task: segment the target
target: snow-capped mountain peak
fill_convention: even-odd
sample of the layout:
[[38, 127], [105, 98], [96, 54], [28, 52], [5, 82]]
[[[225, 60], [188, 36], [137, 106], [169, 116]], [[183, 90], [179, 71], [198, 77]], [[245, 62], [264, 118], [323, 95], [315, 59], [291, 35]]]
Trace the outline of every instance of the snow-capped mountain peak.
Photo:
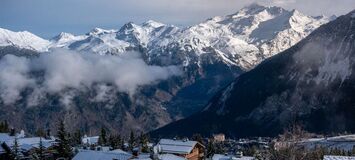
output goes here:
[[89, 33], [86, 34], [88, 35], [92, 35], [107, 34], [116, 32], [118, 31], [111, 29], [113, 30], [108, 30], [96, 27], [97, 28], [92, 29]]
[[45, 51], [47, 50], [47, 46], [51, 43], [50, 42], [35, 35], [27, 31], [14, 32], [6, 29], [0, 28], [0, 46], [7, 46], [11, 45], [12, 46], [16, 46], [22, 48], [40, 51]]
[[164, 26], [166, 25], [164, 24], [153, 20], [149, 20], [145, 22], [141, 25], [144, 27], [157, 28]]
[[[139, 25], [132, 22], [127, 23], [118, 30], [108, 30], [99, 28], [95, 28], [90, 32], [85, 35], [77, 36], [65, 33], [60, 34], [55, 40], [51, 40], [50, 44], [46, 43], [42, 48], [49, 48], [62, 47], [82, 51], [89, 51], [101, 54], [118, 54], [128, 49], [144, 47], [147, 52], [149, 61], [154, 61], [160, 64], [164, 63], [162, 57], [171, 57], [168, 63], [179, 64], [203, 64], [204, 62], [199, 57], [204, 54], [213, 52], [217, 62], [222, 61], [229, 65], [237, 66], [245, 70], [249, 70], [266, 58], [276, 54], [290, 47], [295, 44], [321, 25], [329, 21], [327, 17], [314, 17], [305, 15], [296, 10], [290, 11], [284, 9], [280, 7], [264, 6], [257, 4], [252, 4], [231, 15], [214, 17], [198, 24], [184, 28], [180, 28], [173, 26], [150, 20]], [[2, 45], [9, 45], [9, 43], [3, 41]], [[37, 46], [32, 48], [39, 50]]]
[[75, 36], [73, 34], [64, 32], [61, 32], [60, 34], [56, 36], [51, 39], [53, 41], [58, 41], [68, 39], [73, 39]]
[[74, 42], [82, 40], [88, 37], [89, 36], [85, 35], [76, 36], [70, 33], [62, 32], [60, 34], [52, 38], [50, 42], [51, 42], [50, 46], [47, 47], [50, 48], [55, 48], [62, 47], [66, 47], [70, 44]]

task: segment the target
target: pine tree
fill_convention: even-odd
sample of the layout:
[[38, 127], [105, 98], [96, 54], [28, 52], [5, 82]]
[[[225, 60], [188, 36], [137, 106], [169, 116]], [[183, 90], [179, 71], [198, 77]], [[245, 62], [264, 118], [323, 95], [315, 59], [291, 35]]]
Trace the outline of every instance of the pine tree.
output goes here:
[[142, 133], [141, 132], [140, 139], [141, 150], [144, 154], [145, 153], [149, 152], [149, 150], [148, 146], [149, 140], [148, 136]]
[[19, 154], [19, 146], [17, 138], [15, 137], [14, 141], [14, 145], [12, 147], [13, 157], [15, 160], [20, 159]]
[[120, 142], [120, 147], [119, 148], [123, 150], [125, 150], [125, 138], [124, 137], [120, 137], [121, 141]]
[[0, 133], [4, 133], [4, 123], [2, 121], [0, 124]]
[[8, 123], [5, 119], [5, 121], [0, 123], [0, 133], [8, 133], [9, 132], [9, 128]]
[[39, 160], [44, 160], [45, 159], [44, 155], [44, 151], [45, 149], [43, 145], [42, 137], [40, 137], [39, 147], [38, 152]]
[[58, 136], [58, 146], [57, 144], [56, 149], [58, 152], [59, 156], [68, 159], [70, 159], [72, 155], [71, 147], [70, 144], [67, 132], [66, 133], [64, 121], [61, 120], [58, 127], [57, 138]]
[[207, 154], [206, 154], [208, 158], [214, 155], [215, 153], [215, 149], [216, 151], [213, 139], [212, 138], [208, 140], [207, 150]]
[[121, 148], [121, 140], [122, 142], [121, 137], [120, 135], [110, 135], [109, 138], [108, 143], [112, 149], [117, 149]]
[[103, 146], [107, 144], [107, 139], [106, 130], [103, 128], [101, 128], [101, 132], [99, 138], [99, 143], [98, 141], [99, 145], [103, 145]]
[[122, 143], [124, 143], [122, 138], [120, 134], [118, 134], [116, 138], [117, 140], [117, 149], [123, 149], [121, 150], [125, 149], [121, 147], [125, 144]]
[[131, 131], [130, 136], [128, 143], [128, 147], [129, 151], [133, 151], [133, 150], [135, 146], [135, 136], [133, 132], [134, 131]]
[[113, 150], [117, 148], [117, 144], [116, 137], [114, 135], [110, 135], [108, 141], [109, 145]]
[[11, 128], [10, 132], [10, 136], [15, 136], [16, 134], [16, 132], [14, 128]]
[[77, 145], [81, 145], [82, 143], [82, 134], [81, 130], [76, 130], [78, 131], [75, 131], [72, 137], [72, 145], [77, 146]]
[[50, 138], [51, 136], [51, 130], [49, 129], [47, 129], [46, 133], [45, 138]]
[[37, 129], [37, 130], [35, 134], [36, 136], [40, 137], [44, 137], [45, 135], [45, 131], [41, 128]]
[[203, 139], [201, 135], [199, 134], [195, 134], [192, 136], [192, 140], [196, 141], [202, 144], [203, 144]]

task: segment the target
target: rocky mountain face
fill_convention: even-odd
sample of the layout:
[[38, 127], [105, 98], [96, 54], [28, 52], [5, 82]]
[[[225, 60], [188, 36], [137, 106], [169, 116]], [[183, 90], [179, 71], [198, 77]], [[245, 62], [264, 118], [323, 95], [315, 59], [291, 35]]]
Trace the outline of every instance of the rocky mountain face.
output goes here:
[[[166, 66], [174, 65], [183, 67], [183, 74], [154, 84], [139, 87], [133, 96], [118, 91], [115, 87], [110, 88], [110, 99], [102, 102], [86, 101], [90, 99], [96, 99], [98, 85], [83, 91], [69, 88], [59, 93], [43, 93], [44, 97], [38, 104], [29, 107], [28, 100], [33, 90], [27, 88], [21, 92], [22, 97], [13, 104], [0, 103], [0, 118], [14, 120], [15, 126], [33, 131], [40, 126], [54, 128], [52, 121], [62, 116], [71, 124], [70, 129], [82, 127], [87, 132], [95, 133], [102, 126], [111, 130], [118, 129], [129, 132], [130, 129], [148, 131], [164, 125], [170, 122], [190, 115], [202, 109], [211, 97], [241, 74], [253, 68], [263, 60], [285, 50], [298, 42], [320, 26], [328, 22], [330, 18], [324, 17], [313, 17], [305, 15], [295, 10], [289, 11], [279, 7], [268, 7], [257, 5], [251, 5], [231, 15], [212, 18], [193, 26], [182, 28], [153, 21], [148, 21], [140, 25], [128, 23], [117, 30], [108, 30], [96, 28], [84, 35], [75, 35], [68, 33], [62, 33], [47, 41], [27, 32], [14, 32], [3, 29], [0, 30], [0, 46], [4, 46], [0, 50], [1, 55], [9, 54], [30, 57], [61, 48], [86, 54], [91, 54], [124, 56], [132, 51], [139, 52], [141, 58], [149, 65]], [[73, 100], [70, 108], [60, 102], [67, 97]], [[42, 73], [34, 73], [36, 77]]]
[[207, 135], [220, 132], [239, 137], [252, 136], [275, 136], [291, 125], [299, 124], [309, 131], [319, 133], [332, 133], [355, 132], [355, 87], [355, 11], [354, 11], [320, 27], [299, 43], [283, 52], [264, 61], [254, 69], [240, 76], [236, 80], [214, 97], [202, 111], [188, 118], [175, 122], [153, 132], [152, 135], [191, 135], [195, 133], [201, 133]]

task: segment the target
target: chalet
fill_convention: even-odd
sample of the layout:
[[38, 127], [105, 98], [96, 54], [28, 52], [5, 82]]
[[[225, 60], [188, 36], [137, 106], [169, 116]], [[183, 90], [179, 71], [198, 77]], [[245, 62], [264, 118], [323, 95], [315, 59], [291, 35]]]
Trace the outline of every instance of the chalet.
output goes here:
[[84, 144], [91, 145], [97, 145], [99, 140], [99, 136], [88, 137], [86, 134], [82, 139], [82, 143]]
[[214, 141], [219, 142], [224, 142], [225, 140], [225, 135], [221, 133], [219, 134], [217, 134], [213, 135]]
[[198, 160], [203, 159], [204, 155], [204, 149], [205, 147], [200, 143], [196, 141], [182, 140], [165, 139], [161, 139], [157, 145], [156, 145], [154, 150], [159, 154], [170, 154], [184, 158], [190, 160]]
[[15, 137], [17, 138], [18, 148], [20, 152], [21, 153], [19, 153], [22, 159], [30, 159], [30, 156], [34, 153], [36, 153], [39, 148], [41, 139], [42, 141], [42, 146], [44, 147], [45, 151], [45, 156], [50, 156], [51, 152], [46, 152], [51, 149], [54, 145], [55, 143], [55, 139], [56, 138], [52, 137], [49, 139], [38, 137], [25, 138], [24, 130], [20, 132], [22, 133], [16, 134], [16, 136], [9, 136], [9, 134], [7, 133], [0, 133], [0, 159], [1, 159], [9, 154], [13, 148], [15, 140]]

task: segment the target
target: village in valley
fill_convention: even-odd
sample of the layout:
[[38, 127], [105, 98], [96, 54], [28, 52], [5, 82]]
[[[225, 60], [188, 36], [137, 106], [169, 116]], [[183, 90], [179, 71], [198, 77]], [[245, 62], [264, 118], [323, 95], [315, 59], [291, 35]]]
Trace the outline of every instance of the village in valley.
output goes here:
[[0, 122], [0, 160], [6, 160], [10, 159], [19, 160], [64, 160], [68, 159], [79, 160], [199, 160], [203, 159], [216, 160], [273, 160], [301, 159], [348, 160], [355, 160], [355, 135], [348, 134], [339, 136], [327, 137], [311, 134], [304, 131], [299, 127], [294, 127], [277, 138], [259, 137], [244, 139], [235, 139], [226, 137], [224, 133], [215, 134], [208, 137], [203, 137], [199, 134], [196, 134], [191, 137], [176, 138], [149, 138], [149, 134], [131, 132], [128, 137], [124, 137], [118, 134], [110, 134], [102, 127], [100, 134], [95, 136], [91, 135], [87, 135], [79, 131], [72, 133], [66, 131], [64, 122], [61, 121], [55, 134], [48, 130], [38, 130], [35, 135], [27, 135], [22, 129], [19, 133], [6, 122]]

